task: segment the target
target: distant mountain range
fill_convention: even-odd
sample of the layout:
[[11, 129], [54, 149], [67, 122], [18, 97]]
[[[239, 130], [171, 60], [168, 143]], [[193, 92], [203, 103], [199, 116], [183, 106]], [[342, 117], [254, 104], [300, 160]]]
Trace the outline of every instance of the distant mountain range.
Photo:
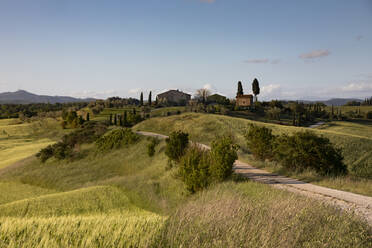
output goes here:
[[0, 104], [20, 104], [41, 103], [52, 103], [50, 104], [59, 103], [80, 102], [85, 102], [97, 100], [93, 98], [88, 98], [84, 99], [71, 97], [67, 96], [54, 96], [40, 95], [34, 94], [23, 90], [19, 90], [15, 92], [8, 92], [0, 93]]
[[364, 100], [352, 98], [331, 98], [333, 99], [325, 100], [312, 101], [306, 100], [299, 100], [299, 102], [308, 103], [313, 103], [320, 102], [326, 104], [328, 106], [334, 105], [335, 106], [340, 106], [344, 105], [350, 101], [363, 102]]
[[[24, 90], [19, 90], [15, 92], [8, 92], [0, 93], [0, 104], [18, 104], [41, 103], [50, 103], [52, 104], [57, 103], [80, 102], [85, 102], [94, 101], [97, 99], [91, 98], [85, 98], [85, 99], [66, 96], [55, 96], [39, 95], [28, 92]], [[327, 100], [299, 100], [299, 102], [308, 103], [312, 103], [321, 102], [329, 106], [333, 105], [338, 106], [344, 105], [348, 102], [353, 101], [362, 102], [364, 101], [360, 99], [350, 98], [334, 98]]]

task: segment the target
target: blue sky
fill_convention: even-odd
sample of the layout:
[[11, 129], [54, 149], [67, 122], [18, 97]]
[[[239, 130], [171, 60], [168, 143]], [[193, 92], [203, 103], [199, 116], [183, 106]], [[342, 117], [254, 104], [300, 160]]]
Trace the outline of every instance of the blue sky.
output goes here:
[[242, 81], [245, 92], [250, 94], [252, 81], [256, 76], [261, 84], [261, 99], [324, 99], [332, 97], [366, 97], [372, 95], [372, 0], [253, 1], [245, 0], [147, 0], [140, 1], [81, 0], [0, 0], [0, 92], [23, 89], [42, 94], [69, 95], [80, 97], [137, 96], [139, 91], [147, 92], [151, 90], [156, 93], [169, 89], [180, 89], [191, 93], [200, 88], [205, 87], [233, 98], [236, 92], [237, 81]]

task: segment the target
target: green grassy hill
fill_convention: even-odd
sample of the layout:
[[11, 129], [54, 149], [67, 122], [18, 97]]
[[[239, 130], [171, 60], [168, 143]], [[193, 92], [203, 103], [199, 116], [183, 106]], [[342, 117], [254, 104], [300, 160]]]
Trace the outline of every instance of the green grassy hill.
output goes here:
[[[167, 169], [167, 159], [164, 154], [165, 142], [161, 141], [157, 146], [155, 155], [150, 158], [146, 151], [149, 141], [142, 136], [136, 144], [104, 153], [98, 152], [93, 144], [79, 147], [83, 156], [72, 161], [50, 159], [44, 164], [35, 158], [30, 159], [20, 164], [9, 166], [4, 170], [0, 170], [0, 247], [182, 247], [353, 247], [368, 247], [372, 244], [370, 228], [357, 217], [340, 211], [307, 198], [273, 188], [267, 185], [242, 180], [238, 181], [231, 180], [221, 184], [212, 186], [208, 189], [194, 195], [188, 194], [183, 183], [177, 177], [177, 168]], [[176, 117], [185, 118], [190, 115]]]
[[[291, 175], [289, 171], [284, 171], [275, 164], [256, 162], [247, 150], [244, 138], [244, 134], [251, 123], [267, 127], [272, 129], [274, 134], [280, 134], [285, 133], [289, 134], [303, 130], [308, 130], [308, 128], [278, 125], [218, 115], [206, 114], [188, 113], [186, 114], [164, 118], [153, 118], [140, 123], [134, 127], [135, 130], [150, 131], [168, 135], [171, 131], [182, 130], [190, 134], [191, 140], [200, 142], [208, 145], [216, 136], [226, 134], [232, 135], [241, 147], [240, 158], [256, 166], [265, 167], [276, 172], [294, 176], [304, 180], [317, 183], [326, 186], [372, 196], [371, 180], [360, 178], [358, 174], [353, 172], [353, 168], [357, 168], [362, 174], [364, 169], [372, 172], [372, 139], [359, 128], [354, 127], [347, 129], [346, 128], [336, 131], [332, 130], [312, 129], [313, 132], [328, 138], [338, 147], [342, 148], [345, 163], [353, 174], [357, 174], [353, 178], [342, 183], [338, 179], [320, 178], [312, 174], [307, 173], [300, 175]], [[366, 126], [364, 130], [367, 134], [370, 126]]]
[[66, 132], [60, 128], [57, 120], [52, 119], [48, 119], [27, 123], [21, 123], [16, 119], [5, 119], [0, 121], [0, 169], [8, 166], [18, 161], [28, 157], [36, 153], [41, 149], [53, 143], [62, 137], [61, 136]]

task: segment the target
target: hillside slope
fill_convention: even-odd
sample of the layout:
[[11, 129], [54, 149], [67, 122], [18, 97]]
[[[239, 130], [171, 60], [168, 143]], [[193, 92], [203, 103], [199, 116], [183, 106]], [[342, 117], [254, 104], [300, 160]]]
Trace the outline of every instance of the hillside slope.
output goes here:
[[134, 127], [134, 130], [154, 132], [166, 135], [173, 131], [182, 130], [189, 133], [191, 140], [209, 145], [213, 139], [217, 136], [225, 134], [233, 136], [240, 146], [239, 159], [249, 163], [257, 167], [264, 167], [272, 172], [281, 174], [323, 186], [365, 195], [372, 196], [372, 180], [367, 178], [371, 176], [372, 168], [372, 139], [367, 136], [363, 136], [351, 133], [343, 133], [324, 130], [312, 129], [313, 132], [326, 137], [337, 147], [341, 148], [345, 163], [348, 167], [351, 173], [352, 177], [348, 178], [334, 178], [320, 177], [311, 173], [305, 172], [301, 174], [296, 173], [286, 170], [274, 163], [268, 162], [262, 162], [255, 160], [248, 150], [245, 142], [244, 135], [250, 124], [255, 124], [268, 127], [273, 130], [273, 134], [291, 134], [298, 131], [309, 130], [308, 128], [304, 128], [272, 124], [219, 115], [192, 113], [160, 118], [152, 118], [140, 123]]
[[94, 145], [84, 145], [80, 147], [83, 157], [72, 161], [66, 160], [59, 161], [51, 159], [44, 164], [35, 158], [17, 166], [10, 166], [0, 172], [0, 247], [202, 247], [324, 247], [324, 243], [329, 247], [369, 247], [372, 241], [369, 237], [371, 232], [370, 228], [357, 217], [309, 199], [265, 185], [247, 181], [229, 181], [212, 187], [195, 195], [189, 195], [185, 190], [185, 185], [177, 178], [177, 168], [168, 169], [164, 140], [157, 146], [155, 156], [150, 158], [146, 152], [148, 140], [141, 137], [137, 144], [103, 153], [97, 151]]
[[[190, 134], [191, 139], [200, 143], [209, 144], [217, 135], [229, 134], [236, 138], [237, 142], [244, 150], [246, 146], [244, 136], [250, 124], [255, 124], [268, 127], [272, 129], [274, 134], [280, 134], [284, 133], [291, 134], [297, 131], [309, 130], [305, 128], [289, 126], [284, 126], [273, 124], [259, 122], [219, 115], [205, 114], [188, 113], [186, 114], [173, 116], [165, 118], [153, 118], [140, 123], [133, 129], [137, 130], [148, 131], [164, 134], [168, 134], [173, 131], [182, 130]], [[346, 134], [324, 130], [316, 130], [313, 131], [328, 138], [338, 147], [342, 148], [345, 161], [349, 168], [354, 166], [358, 167], [367, 164], [372, 164], [372, 138], [358, 135]]]

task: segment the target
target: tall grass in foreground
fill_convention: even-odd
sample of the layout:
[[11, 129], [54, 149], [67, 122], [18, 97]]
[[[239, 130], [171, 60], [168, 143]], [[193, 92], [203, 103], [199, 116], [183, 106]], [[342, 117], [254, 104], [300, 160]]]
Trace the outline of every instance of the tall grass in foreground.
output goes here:
[[[265, 185], [247, 181], [225, 183], [211, 186], [205, 190], [192, 196], [186, 194], [185, 185], [174, 175], [178, 168], [166, 169], [167, 159], [164, 153], [166, 141], [162, 141], [156, 146], [154, 157], [149, 157], [146, 152], [149, 141], [141, 137], [137, 144], [97, 154], [94, 146], [90, 145], [80, 148], [87, 151], [86, 156], [74, 161], [49, 159], [44, 165], [37, 158], [17, 167], [11, 167], [0, 175], [0, 180], [4, 181], [0, 186], [0, 247], [62, 247], [222, 247], [367, 247], [371, 247], [371, 230], [365, 223], [354, 216], [300, 196]], [[17, 186], [12, 192], [19, 193], [19, 197], [13, 197], [3, 192]]]
[[163, 217], [156, 214], [141, 210], [119, 211], [115, 212], [76, 216], [44, 217], [29, 217], [25, 218], [5, 217], [0, 217], [0, 247], [119, 247], [273, 247], [293, 248], [302, 247], [355, 247], [368, 248], [372, 246], [371, 230], [366, 224], [354, 216], [307, 198], [273, 188], [267, 185], [251, 182], [227, 182], [212, 187], [191, 197], [188, 202], [180, 204], [176, 210], [169, 213], [170, 217]]
[[318, 202], [302, 197], [269, 188], [269, 186], [250, 182], [236, 184], [231, 182], [219, 185], [212, 189], [201, 193], [192, 200], [178, 209], [166, 222], [158, 241], [157, 247], [286, 247], [371, 247], [372, 243], [371, 230], [356, 218], [333, 208], [322, 205]]
[[99, 247], [111, 248], [126, 247], [151, 247], [158, 232], [163, 223], [165, 218], [151, 213], [138, 215], [131, 212], [127, 214], [113, 215], [102, 215], [83, 217], [68, 216], [64, 217], [40, 218], [0, 218], [0, 247], [15, 248], [27, 248], [31, 247], [35, 248], [42, 247], [46, 248], [65, 247], [84, 247], [88, 248]]

